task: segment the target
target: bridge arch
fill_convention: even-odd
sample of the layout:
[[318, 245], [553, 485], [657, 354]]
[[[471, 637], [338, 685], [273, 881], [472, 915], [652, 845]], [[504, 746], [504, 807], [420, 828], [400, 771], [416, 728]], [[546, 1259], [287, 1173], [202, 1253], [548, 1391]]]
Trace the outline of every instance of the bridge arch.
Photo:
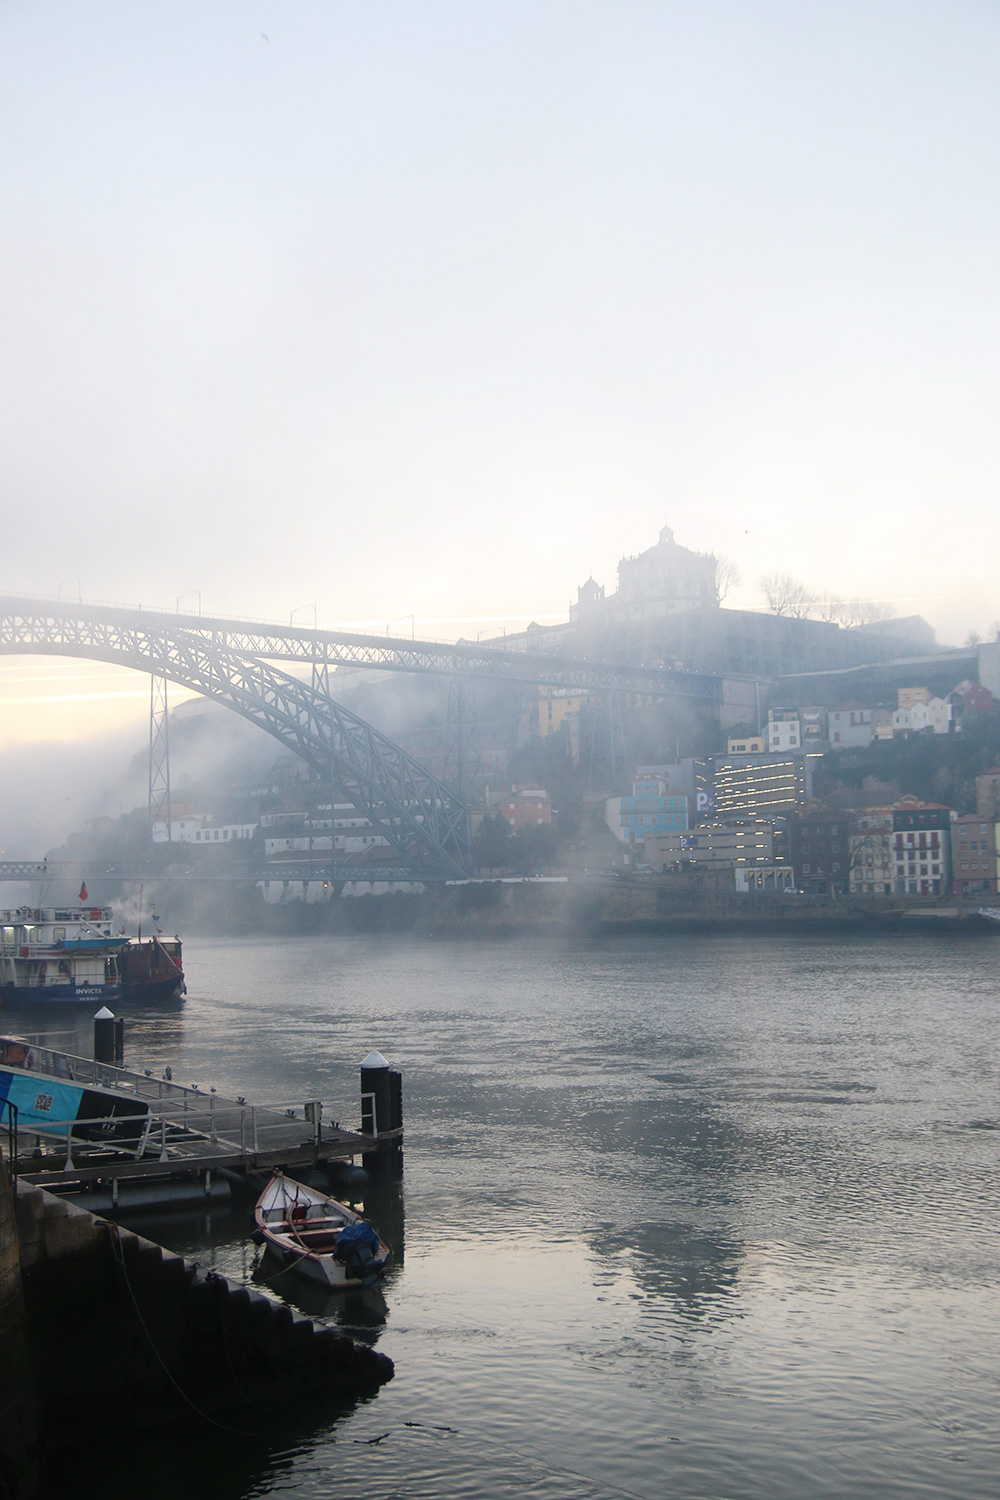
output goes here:
[[471, 872], [469, 810], [447, 787], [387, 737], [332, 698], [256, 656], [240, 654], [206, 634], [150, 622], [102, 621], [92, 609], [76, 620], [63, 610], [49, 613], [42, 607], [0, 611], [0, 655], [57, 655], [104, 661], [165, 677], [231, 709], [272, 736], [338, 786], [416, 875], [461, 877]]

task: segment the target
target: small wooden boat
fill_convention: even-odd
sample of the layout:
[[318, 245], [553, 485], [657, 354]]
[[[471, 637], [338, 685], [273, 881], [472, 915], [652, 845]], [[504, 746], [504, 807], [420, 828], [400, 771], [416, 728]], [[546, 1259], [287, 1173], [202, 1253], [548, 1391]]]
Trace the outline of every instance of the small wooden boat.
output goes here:
[[383, 1276], [391, 1252], [368, 1221], [347, 1206], [316, 1190], [285, 1176], [278, 1168], [256, 1204], [255, 1215], [257, 1230], [255, 1237], [293, 1269], [331, 1289], [374, 1286]]

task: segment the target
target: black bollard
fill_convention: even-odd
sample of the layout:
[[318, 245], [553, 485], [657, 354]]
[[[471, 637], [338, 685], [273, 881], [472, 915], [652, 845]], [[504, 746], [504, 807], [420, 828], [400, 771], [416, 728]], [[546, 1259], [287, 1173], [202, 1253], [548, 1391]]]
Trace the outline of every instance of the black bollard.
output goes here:
[[387, 1060], [377, 1051], [372, 1050], [360, 1065], [362, 1123], [361, 1133], [375, 1138], [378, 1144], [374, 1152], [365, 1153], [363, 1158], [365, 1169], [372, 1175], [390, 1173], [398, 1177], [402, 1169], [402, 1135], [403, 1127], [401, 1073], [391, 1068]]
[[122, 1036], [122, 1024], [107, 1007], [103, 1007], [94, 1017], [94, 1058], [96, 1062], [115, 1065], [119, 1057], [119, 1046]]

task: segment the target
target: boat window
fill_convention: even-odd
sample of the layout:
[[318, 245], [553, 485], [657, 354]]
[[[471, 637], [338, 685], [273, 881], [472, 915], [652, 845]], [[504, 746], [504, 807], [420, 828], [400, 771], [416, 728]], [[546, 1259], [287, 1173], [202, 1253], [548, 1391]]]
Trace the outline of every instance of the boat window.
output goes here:
[[66, 928], [63, 926], [55, 926], [53, 929], [53, 942], [65, 941], [66, 935]]
[[3, 940], [6, 944], [14, 941], [14, 926], [3, 926]]

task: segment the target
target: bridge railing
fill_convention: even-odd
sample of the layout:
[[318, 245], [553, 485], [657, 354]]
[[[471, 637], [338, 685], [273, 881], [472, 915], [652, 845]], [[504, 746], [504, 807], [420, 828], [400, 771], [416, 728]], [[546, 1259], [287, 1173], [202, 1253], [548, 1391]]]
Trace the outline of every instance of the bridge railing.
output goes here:
[[[210, 614], [179, 613], [168, 606], [87, 598], [74, 601], [70, 599], [54, 600], [49, 596], [19, 592], [15, 597], [39, 606], [51, 605], [71, 612], [75, 603], [80, 608], [133, 612], [170, 618], [182, 626], [206, 630], [216, 621], [239, 626], [264, 626], [277, 632], [292, 634], [306, 638], [315, 634], [352, 635], [373, 640], [383, 639], [378, 626], [392, 621], [354, 621], [321, 623], [315, 627], [292, 624], [285, 620], [268, 617], [264, 615], [244, 616], [215, 611]], [[466, 638], [444, 637], [422, 634], [418, 637], [385, 635], [386, 643], [419, 647], [421, 643], [445, 647], [456, 645], [477, 646], [494, 650], [523, 651], [524, 647], [506, 646], [507, 636], [501, 635], [473, 643]], [[568, 614], [552, 618], [552, 625], [569, 624]], [[522, 617], [527, 621], [540, 618], [535, 615]]]

